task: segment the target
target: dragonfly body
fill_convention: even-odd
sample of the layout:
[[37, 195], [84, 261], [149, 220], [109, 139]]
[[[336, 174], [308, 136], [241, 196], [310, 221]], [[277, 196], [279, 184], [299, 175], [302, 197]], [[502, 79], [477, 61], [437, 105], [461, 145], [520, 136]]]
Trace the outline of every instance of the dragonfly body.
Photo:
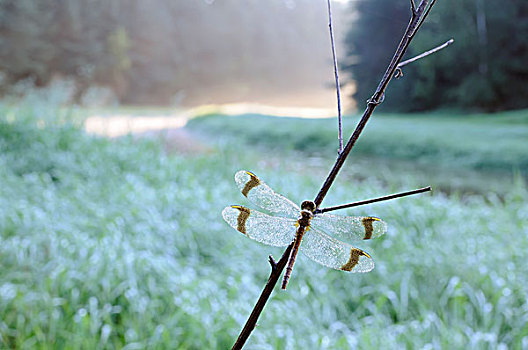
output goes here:
[[315, 210], [315, 203], [308, 201], [304, 201], [301, 206], [301, 215], [297, 221], [298, 225], [293, 247], [289, 258], [282, 284], [282, 289], [286, 289], [286, 287], [292, 272], [294, 263], [299, 250], [300, 244], [305, 233], [309, 228], [311, 219], [314, 215], [313, 213]]
[[281, 288], [285, 289], [291, 274], [297, 254], [300, 250], [311, 259], [323, 265], [339, 270], [351, 272], [368, 272], [374, 268], [374, 264], [369, 254], [358, 248], [352, 246], [333, 237], [328, 234], [347, 240], [354, 241], [375, 238], [386, 232], [386, 224], [378, 218], [372, 217], [360, 217], [336, 216], [317, 212], [314, 202], [305, 200], [300, 207], [281, 195], [275, 192], [254, 174], [247, 171], [240, 171], [235, 174], [235, 181], [242, 193], [251, 202], [274, 215], [270, 215], [238, 205], [225, 208], [222, 213], [224, 220], [235, 229], [250, 238], [265, 244], [273, 246], [286, 246], [294, 242]]

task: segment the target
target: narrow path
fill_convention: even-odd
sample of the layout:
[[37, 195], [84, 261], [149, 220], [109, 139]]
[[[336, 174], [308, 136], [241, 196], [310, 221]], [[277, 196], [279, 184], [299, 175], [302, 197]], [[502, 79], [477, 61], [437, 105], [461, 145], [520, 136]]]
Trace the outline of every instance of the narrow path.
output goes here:
[[183, 110], [178, 110], [165, 114], [158, 114], [147, 112], [143, 114], [118, 114], [96, 115], [88, 117], [85, 121], [84, 127], [87, 132], [109, 137], [117, 137], [129, 134], [139, 134], [147, 132], [180, 128], [184, 127], [188, 120], [197, 115], [209, 113], [215, 113], [229, 115], [233, 115], [251, 113], [287, 117], [320, 118], [331, 117], [335, 116], [335, 110], [328, 108], [317, 108], [272, 106], [259, 104], [243, 103], [235, 103], [237, 104], [209, 105]]
[[84, 127], [87, 132], [109, 137], [117, 137], [130, 134], [139, 134], [156, 131], [181, 128], [186, 124], [190, 116], [187, 112], [183, 112], [171, 115], [113, 115], [103, 116], [97, 115], [88, 117], [85, 121]]
[[211, 151], [211, 147], [199, 141], [183, 128], [189, 119], [200, 114], [215, 113], [229, 115], [233, 115], [251, 113], [290, 117], [319, 118], [333, 116], [333, 111], [327, 108], [279, 107], [254, 104], [233, 104], [202, 106], [197, 108], [182, 110], [175, 110], [162, 115], [146, 111], [141, 115], [136, 112], [128, 114], [124, 113], [112, 113], [89, 116], [84, 123], [84, 129], [89, 133], [112, 138], [131, 134], [137, 137], [157, 138], [161, 140], [166, 151], [170, 153], [205, 153]]

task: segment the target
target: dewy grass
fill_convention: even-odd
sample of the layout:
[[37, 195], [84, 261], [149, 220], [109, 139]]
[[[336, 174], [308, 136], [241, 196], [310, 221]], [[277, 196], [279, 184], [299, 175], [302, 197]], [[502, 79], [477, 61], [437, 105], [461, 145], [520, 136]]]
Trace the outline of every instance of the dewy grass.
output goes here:
[[[525, 149], [528, 127], [514, 121], [528, 118], [528, 110], [516, 112], [500, 113], [494, 115], [478, 116], [457, 114], [448, 116], [435, 114], [411, 115], [380, 115], [372, 120], [354, 151], [354, 155], [409, 161], [426, 165], [489, 171], [507, 171], [520, 170], [524, 173], [528, 172], [528, 154]], [[288, 150], [292, 149], [308, 153], [332, 156], [336, 154], [337, 145], [334, 119], [315, 119], [281, 118], [259, 115], [227, 116], [210, 115], [191, 120], [188, 125], [190, 129], [233, 136], [243, 142], [269, 148]], [[349, 136], [357, 118], [347, 118], [344, 122], [349, 128], [344, 134]], [[276, 127], [279, 122], [281, 127]]]
[[[111, 141], [85, 135], [81, 130], [67, 125], [37, 126], [27, 118], [23, 121], [0, 119], [0, 348], [151, 348], [206, 349], [230, 347], [268, 275], [267, 254], [280, 254], [281, 250], [260, 245], [233, 232], [220, 218], [222, 207], [242, 201], [231, 176], [239, 169], [251, 169], [274, 188], [297, 202], [314, 197], [321, 179], [310, 172], [289, 171], [303, 167], [305, 158], [294, 161], [275, 155], [272, 161], [265, 161], [270, 154], [251, 147], [232, 149], [229, 143], [217, 147], [212, 154], [187, 156], [165, 155], [157, 143], [126, 138]], [[343, 212], [349, 215], [377, 215], [390, 225], [387, 236], [359, 246], [373, 255], [377, 266], [370, 274], [352, 275], [324, 268], [300, 256], [293, 279], [287, 292], [276, 291], [247, 348], [333, 349], [366, 348], [523, 348], [528, 344], [528, 266], [525, 259], [528, 248], [528, 192], [521, 182], [500, 200], [492, 195], [449, 196], [439, 193], [368, 206]], [[382, 188], [374, 175], [362, 182], [338, 180], [329, 194], [328, 205], [372, 197], [395, 189]]]

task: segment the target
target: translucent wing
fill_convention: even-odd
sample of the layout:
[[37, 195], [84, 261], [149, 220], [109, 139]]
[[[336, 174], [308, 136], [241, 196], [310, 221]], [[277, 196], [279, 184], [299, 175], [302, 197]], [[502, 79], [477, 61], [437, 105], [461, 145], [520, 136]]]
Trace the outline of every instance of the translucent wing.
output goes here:
[[222, 212], [223, 219], [232, 227], [248, 237], [262, 243], [273, 246], [286, 246], [290, 244], [295, 237], [296, 229], [296, 220], [279, 217], [275, 217], [241, 206], [226, 207]]
[[378, 218], [374, 217], [362, 217], [340, 216], [325, 214], [316, 214], [311, 221], [311, 226], [317, 229], [321, 230], [338, 238], [350, 241], [355, 241], [374, 238], [378, 237], [386, 233], [387, 229], [387, 224]]
[[254, 174], [245, 170], [241, 170], [235, 174], [235, 181], [244, 196], [246, 196], [250, 202], [268, 211], [279, 215], [296, 219], [299, 215], [300, 209], [297, 205], [285, 197], [275, 192]]
[[374, 268], [374, 263], [369, 254], [360, 249], [335, 239], [312, 227], [310, 227], [305, 234], [302, 241], [300, 249], [303, 253], [311, 259], [325, 266], [340, 270], [356, 273], [362, 273], [370, 271]]

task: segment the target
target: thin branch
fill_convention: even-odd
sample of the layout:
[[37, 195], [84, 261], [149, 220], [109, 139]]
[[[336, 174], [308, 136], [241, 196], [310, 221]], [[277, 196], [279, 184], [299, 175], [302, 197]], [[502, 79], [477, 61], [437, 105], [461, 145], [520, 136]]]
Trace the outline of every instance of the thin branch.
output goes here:
[[316, 213], [323, 213], [341, 209], [344, 209], [364, 205], [393, 199], [412, 195], [421, 193], [431, 191], [431, 187], [429, 186], [423, 188], [399, 193], [380, 197], [373, 199], [365, 200], [347, 204], [331, 207], [316, 210]]
[[438, 51], [439, 51], [448, 46], [454, 42], [453, 38], [443, 44], [436, 47], [421, 54], [409, 59], [399, 63], [397, 67], [400, 68], [415, 61], [430, 55]]
[[413, 14], [404, 34], [388, 67], [375, 93], [369, 100], [366, 108], [361, 119], [344, 149], [338, 156], [332, 169], [326, 179], [314, 202], [318, 208], [319, 207], [345, 161], [360, 135], [376, 107], [382, 102], [382, 98], [387, 87], [396, 69], [407, 49], [417, 29], [423, 22], [422, 15], [425, 16], [427, 8], [428, 0], [422, 0], [415, 13]]
[[271, 272], [268, 280], [256, 304], [237, 340], [233, 346], [232, 350], [242, 349], [249, 336], [255, 327], [258, 319], [276, 284], [282, 273], [287, 263], [293, 246], [293, 241], [285, 251], [279, 261], [276, 264], [271, 256], [270, 257]]
[[[339, 171], [377, 105], [381, 103], [387, 86], [394, 75], [395, 71], [411, 41], [436, 0], [432, 0], [431, 5], [428, 7], [429, 0], [422, 0], [411, 16], [411, 19], [392, 59], [379, 85], [374, 94], [368, 102], [367, 107], [354, 132], [341, 153], [340, 152], [331, 171], [325, 181], [315, 200], [316, 208], [320, 205], [337, 175]], [[276, 265], [276, 269], [273, 268], [274, 264], [269, 260], [272, 267], [272, 271], [268, 280], [253, 310], [232, 349], [242, 349], [249, 336], [255, 327], [257, 320], [270, 296], [272, 291], [285, 267], [291, 252], [293, 244], [290, 244]]]
[[342, 111], [341, 104], [340, 87], [338, 69], [338, 64], [335, 46], [335, 41], [333, 29], [332, 18], [331, 5], [331, 1], [327, 0], [328, 11], [329, 23], [329, 27], [331, 43], [333, 58], [335, 81], [337, 98], [338, 120], [338, 131], [339, 151], [340, 154], [343, 150], [342, 122]]
[[416, 13], [416, 6], [414, 0], [410, 0], [411, 6], [411, 10], [413, 15], [417, 14]]

